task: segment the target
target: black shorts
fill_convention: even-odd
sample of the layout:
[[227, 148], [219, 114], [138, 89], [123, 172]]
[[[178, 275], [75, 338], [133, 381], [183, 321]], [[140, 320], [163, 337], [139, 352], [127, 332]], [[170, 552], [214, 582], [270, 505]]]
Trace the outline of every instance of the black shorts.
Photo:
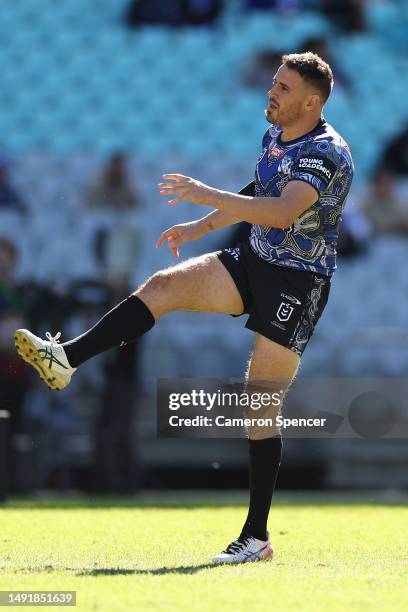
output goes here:
[[330, 289], [330, 277], [307, 271], [271, 264], [254, 253], [248, 241], [233, 248], [217, 252], [218, 257], [231, 275], [241, 296], [244, 306], [244, 314], [249, 314], [246, 327], [301, 355], [313, 333], [316, 324], [326, 306]]

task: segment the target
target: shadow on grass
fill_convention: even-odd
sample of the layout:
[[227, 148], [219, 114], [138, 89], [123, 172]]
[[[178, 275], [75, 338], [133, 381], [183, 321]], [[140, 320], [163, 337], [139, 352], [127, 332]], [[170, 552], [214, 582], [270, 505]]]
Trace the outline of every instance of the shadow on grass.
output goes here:
[[66, 498], [62, 497], [26, 498], [10, 498], [4, 504], [0, 504], [0, 509], [15, 509], [22, 510], [43, 509], [66, 510], [85, 509], [100, 510], [116, 508], [121, 509], [187, 509], [200, 507], [205, 508], [213, 508], [229, 506], [241, 506], [247, 504], [248, 496], [245, 492], [231, 494], [212, 492], [204, 492], [198, 493], [194, 491], [176, 492], [176, 493], [170, 491], [158, 494], [143, 494], [139, 496], [114, 497], [106, 496], [80, 497]]
[[208, 564], [195, 565], [191, 566], [165, 567], [146, 569], [140, 569], [136, 568], [132, 569], [118, 568], [101, 568], [90, 570], [84, 570], [75, 574], [78, 576], [88, 576], [92, 577], [113, 575], [111, 576], [136, 575], [157, 575], [180, 574], [194, 574], [204, 570], [218, 568], [223, 566], [208, 563]]
[[[31, 510], [35, 509], [72, 510], [90, 509], [95, 510], [114, 509], [183, 509], [239, 507], [246, 506], [248, 502], [248, 493], [241, 491], [228, 493], [213, 491], [165, 491], [160, 493], [146, 493], [131, 497], [112, 497], [108, 496], [63, 498], [12, 498], [0, 505], [0, 510]], [[405, 492], [394, 496], [385, 495], [378, 491], [372, 492], [292, 492], [287, 491], [276, 493], [274, 497], [274, 507], [307, 507], [344, 505], [345, 506], [383, 506], [408, 507], [408, 498]]]

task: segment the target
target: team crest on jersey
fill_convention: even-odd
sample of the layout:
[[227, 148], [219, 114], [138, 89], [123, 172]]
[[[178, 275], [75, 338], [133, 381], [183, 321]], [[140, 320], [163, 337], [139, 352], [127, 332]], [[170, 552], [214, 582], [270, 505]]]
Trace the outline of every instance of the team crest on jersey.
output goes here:
[[288, 156], [282, 159], [279, 165], [278, 172], [285, 174], [290, 174], [291, 169], [293, 162], [293, 160]]
[[290, 303], [286, 302], [281, 302], [281, 303], [277, 311], [276, 315], [279, 321], [284, 322], [288, 321], [293, 312], [294, 308]]

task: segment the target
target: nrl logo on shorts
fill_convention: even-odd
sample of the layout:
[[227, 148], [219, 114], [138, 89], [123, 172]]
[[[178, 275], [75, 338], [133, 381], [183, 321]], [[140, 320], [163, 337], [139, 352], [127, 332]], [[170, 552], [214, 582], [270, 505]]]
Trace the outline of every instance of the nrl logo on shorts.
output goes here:
[[281, 303], [277, 311], [276, 315], [279, 321], [284, 322], [288, 321], [293, 312], [294, 308], [290, 303], [285, 302], [281, 302]]

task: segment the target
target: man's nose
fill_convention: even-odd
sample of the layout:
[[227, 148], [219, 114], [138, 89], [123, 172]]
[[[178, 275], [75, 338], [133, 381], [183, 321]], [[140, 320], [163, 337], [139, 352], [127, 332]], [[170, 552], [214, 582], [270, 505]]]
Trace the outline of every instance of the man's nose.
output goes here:
[[267, 94], [269, 98], [273, 95], [275, 95], [276, 97], [277, 92], [276, 87], [273, 85], [268, 92], [268, 94]]

